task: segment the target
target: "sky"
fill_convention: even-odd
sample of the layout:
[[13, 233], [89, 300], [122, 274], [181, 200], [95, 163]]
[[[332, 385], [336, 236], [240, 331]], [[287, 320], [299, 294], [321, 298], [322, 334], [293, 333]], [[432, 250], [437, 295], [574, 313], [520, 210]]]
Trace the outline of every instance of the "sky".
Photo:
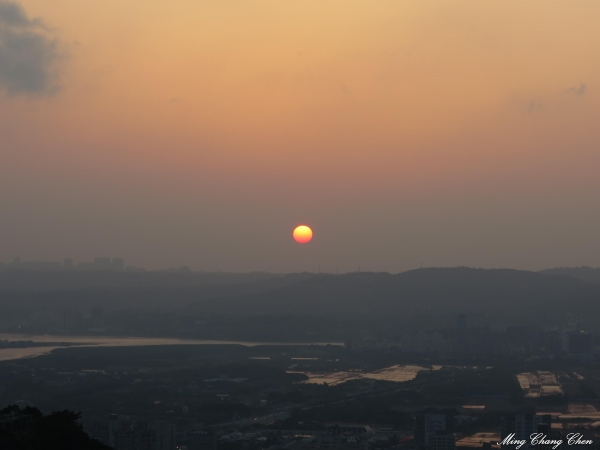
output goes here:
[[[460, 266], [536, 270], [559, 266], [600, 266], [600, 36], [598, 0], [561, 1], [363, 0], [105, 0], [98, 2], [75, 0], [0, 0], [0, 261], [74, 259], [76, 263], [102, 256], [123, 257], [128, 264], [154, 269], [184, 265], [203, 271], [349, 272], [358, 270], [399, 272], [419, 267]], [[308, 245], [295, 244], [291, 230], [300, 223], [313, 227], [314, 238]]]

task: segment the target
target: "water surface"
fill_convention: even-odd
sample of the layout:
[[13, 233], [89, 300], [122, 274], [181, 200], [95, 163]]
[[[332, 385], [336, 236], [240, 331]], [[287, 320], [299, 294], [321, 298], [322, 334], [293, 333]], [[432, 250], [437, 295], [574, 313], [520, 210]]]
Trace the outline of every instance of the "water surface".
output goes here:
[[[0, 349], [0, 361], [45, 355], [58, 348], [67, 348], [76, 345], [80, 347], [122, 347], [172, 345], [240, 345], [250, 347], [268, 345], [300, 345], [304, 346], [311, 345], [330, 345], [343, 346], [343, 343], [286, 343], [208, 340], [202, 340], [166, 338], [129, 337], [95, 336], [35, 335], [17, 334], [0, 334], [0, 340], [17, 341], [31, 341], [39, 343], [57, 343], [56, 346], [17, 348]], [[71, 345], [59, 345], [63, 343]]]

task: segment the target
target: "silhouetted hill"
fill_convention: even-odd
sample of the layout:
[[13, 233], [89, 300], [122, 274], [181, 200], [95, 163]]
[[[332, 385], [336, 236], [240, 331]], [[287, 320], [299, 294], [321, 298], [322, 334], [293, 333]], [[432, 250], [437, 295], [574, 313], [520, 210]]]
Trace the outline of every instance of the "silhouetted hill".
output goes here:
[[575, 316], [600, 317], [600, 287], [566, 276], [514, 270], [493, 270], [462, 268], [433, 268], [414, 270], [394, 275], [386, 273], [356, 273], [344, 275], [325, 275], [305, 280], [268, 292], [196, 302], [192, 309], [208, 313], [263, 314], [308, 314], [332, 317], [355, 316], [388, 319], [394, 317], [404, 322], [422, 326], [425, 322], [435, 324], [454, 319], [458, 313], [465, 313], [478, 322], [505, 324], [544, 324], [563, 323], [565, 318]]
[[600, 268], [594, 268], [586, 266], [576, 267], [568, 268], [570, 267], [547, 269], [540, 272], [540, 273], [548, 275], [564, 275], [572, 277], [589, 283], [600, 284]]
[[0, 307], [6, 321], [20, 323], [40, 312], [76, 309], [87, 315], [95, 305], [114, 312], [113, 319], [120, 323], [115, 328], [128, 333], [157, 333], [165, 335], [182, 333], [192, 325], [181, 325], [192, 320], [210, 318], [209, 325], [194, 332], [194, 336], [216, 336], [211, 330], [231, 330], [218, 335], [225, 339], [240, 324], [258, 330], [278, 321], [284, 329], [296, 322], [300, 324], [320, 323], [323, 329], [341, 324], [357, 330], [387, 326], [390, 330], [398, 326], [418, 329], [454, 326], [457, 314], [467, 314], [470, 325], [513, 325], [536, 326], [562, 325], [574, 318], [585, 318], [587, 327], [594, 328], [600, 324], [600, 285], [588, 283], [567, 275], [548, 275], [543, 273], [502, 269], [431, 268], [414, 270], [398, 274], [361, 272], [343, 275], [313, 274], [289, 274], [242, 282], [243, 277], [231, 283], [186, 286], [172, 285], [33, 292], [0, 292]]
[[[130, 274], [103, 272], [85, 274], [85, 283], [78, 277], [69, 278], [74, 274], [32, 272], [12, 272], [19, 278], [18, 283], [13, 283], [9, 276], [6, 286], [19, 284], [29, 279], [39, 288], [30, 290], [19, 289], [4, 291], [0, 290], [0, 307], [6, 316], [12, 314], [27, 315], [34, 311], [40, 311], [62, 309], [77, 309], [87, 312], [90, 308], [100, 306], [107, 310], [142, 310], [172, 311], [198, 300], [250, 294], [257, 294], [286, 286], [319, 275], [307, 273], [277, 275], [261, 273], [249, 274], [176, 274], [164, 273]], [[39, 290], [53, 277], [57, 277], [56, 285], [65, 282], [68, 288]], [[92, 288], [76, 289], [78, 283], [91, 284]]]

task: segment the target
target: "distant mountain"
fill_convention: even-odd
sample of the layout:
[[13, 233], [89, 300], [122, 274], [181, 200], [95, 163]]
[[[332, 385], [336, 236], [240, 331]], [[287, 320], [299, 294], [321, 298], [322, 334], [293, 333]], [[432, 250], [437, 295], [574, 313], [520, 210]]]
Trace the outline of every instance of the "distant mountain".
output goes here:
[[195, 279], [150, 277], [134, 284], [130, 281], [82, 289], [57, 289], [34, 292], [0, 290], [0, 309], [7, 320], [22, 320], [44, 311], [78, 310], [88, 315], [92, 307], [101, 306], [107, 311], [145, 311], [146, 317], [155, 317], [154, 322], [144, 330], [177, 330], [185, 318], [210, 318], [208, 327], [235, 327], [238, 320], [251, 321], [257, 329], [265, 328], [264, 324], [276, 322], [286, 329], [295, 324], [322, 324], [321, 328], [334, 327], [326, 324], [345, 324], [341, 328], [354, 330], [411, 328], [418, 329], [455, 327], [457, 314], [467, 314], [469, 326], [546, 326], [563, 325], [573, 318], [584, 318], [586, 327], [600, 330], [600, 284], [589, 283], [568, 275], [501, 269], [488, 270], [459, 267], [418, 269], [398, 274], [361, 272], [342, 275], [319, 274], [257, 275], [229, 274], [223, 278], [200, 275]]
[[580, 267], [574, 267], [570, 268], [568, 267], [548, 269], [539, 272], [548, 275], [564, 275], [572, 277], [589, 283], [600, 284], [600, 268], [594, 268], [586, 266]]
[[344, 275], [323, 275], [303, 280], [266, 292], [197, 301], [189, 309], [206, 313], [222, 313], [255, 315], [288, 314], [310, 315], [341, 318], [346, 317], [361, 317], [365, 319], [393, 319], [418, 327], [429, 325], [436, 326], [453, 324], [457, 314], [465, 312], [476, 323], [492, 325], [546, 325], [561, 324], [570, 318], [581, 317], [599, 319], [600, 315], [600, 287], [563, 275], [548, 275], [533, 272], [501, 269], [493, 270], [462, 268], [432, 268], [414, 270], [394, 275], [386, 273], [355, 273]]
[[101, 272], [79, 273], [61, 273], [24, 271], [0, 272], [0, 310], [6, 313], [8, 310], [26, 312], [73, 308], [88, 311], [91, 307], [100, 306], [108, 310], [138, 310], [173, 311], [200, 299], [209, 299], [265, 292], [317, 276], [309, 273], [288, 274], [250, 273], [245, 274], [225, 273], [173, 273], [157, 272], [137, 273]]

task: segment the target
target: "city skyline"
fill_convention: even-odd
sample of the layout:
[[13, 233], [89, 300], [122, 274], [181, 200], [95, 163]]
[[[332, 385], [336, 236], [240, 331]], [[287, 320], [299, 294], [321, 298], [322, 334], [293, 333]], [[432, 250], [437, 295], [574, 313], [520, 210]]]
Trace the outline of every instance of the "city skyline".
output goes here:
[[[266, 271], [243, 271], [237, 272], [196, 270], [198, 269], [186, 265], [166, 266], [161, 266], [155, 262], [149, 270], [143, 267], [125, 264], [125, 258], [119, 257], [95, 256], [91, 260], [77, 261], [70, 257], [52, 260], [29, 260], [16, 256], [10, 261], [0, 261], [0, 269], [21, 269], [45, 271], [59, 269], [84, 270], [104, 270], [147, 271], [171, 271], [215, 273], [242, 273], [261, 272], [270, 273]], [[307, 270], [303, 272], [330, 274], [345, 274], [376, 271], [365, 270], [359, 265], [346, 271], [341, 271], [339, 266], [331, 267], [323, 267], [318, 263], [312, 270]], [[550, 267], [542, 268], [539, 272], [558, 270], [583, 269], [600, 270], [589, 266], [575, 266], [571, 267]], [[398, 272], [378, 271], [393, 274], [419, 269], [442, 269], [451, 267], [426, 266], [422, 265]], [[457, 268], [483, 269], [479, 267], [457, 266]], [[285, 272], [271, 271], [275, 274]], [[511, 269], [509, 268], [491, 268], [495, 269]]]

